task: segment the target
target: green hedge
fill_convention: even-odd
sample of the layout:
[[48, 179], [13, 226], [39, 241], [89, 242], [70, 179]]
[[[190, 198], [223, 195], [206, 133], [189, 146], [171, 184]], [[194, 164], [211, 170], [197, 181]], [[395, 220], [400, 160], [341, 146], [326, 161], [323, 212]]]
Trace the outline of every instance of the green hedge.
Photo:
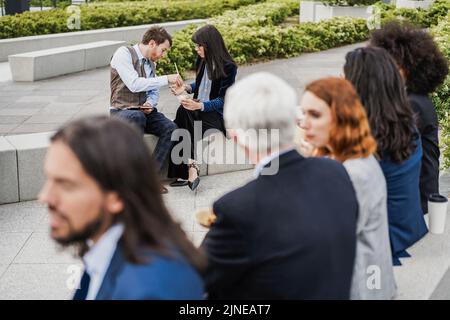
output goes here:
[[[295, 56], [307, 52], [322, 50], [367, 39], [369, 31], [364, 20], [342, 17], [316, 23], [304, 23], [292, 26], [279, 26], [281, 22], [289, 16], [297, 14], [299, 9], [299, 0], [293, 0], [266, 1], [268, 2], [247, 6], [224, 14], [208, 20], [208, 23], [215, 25], [221, 32], [232, 56], [240, 64], [260, 60]], [[416, 9], [396, 9], [395, 6], [380, 3], [375, 4], [381, 8], [382, 23], [395, 19], [403, 19], [426, 26], [431, 26], [444, 17], [450, 9], [450, 0], [437, 0], [428, 10]], [[174, 72], [173, 62], [176, 62], [182, 71], [191, 69], [196, 56], [190, 38], [198, 26], [191, 26], [175, 34], [173, 47], [166, 58], [160, 62], [160, 71], [165, 72]]]
[[[278, 1], [270, 1], [263, 3], [247, 6], [234, 11], [229, 11], [220, 16], [208, 20], [208, 23], [214, 24], [222, 34], [225, 42], [231, 54], [238, 63], [242, 63], [247, 62], [248, 56], [252, 54], [253, 48], [263, 41], [262, 37], [258, 39], [256, 33], [260, 34], [262, 29], [280, 23], [288, 17], [298, 11], [299, 6], [297, 0], [282, 0]], [[174, 34], [173, 39], [174, 44], [168, 54], [168, 57], [160, 61], [158, 65], [158, 70], [163, 73], [176, 71], [172, 62], [176, 62], [182, 74], [186, 69], [192, 69], [196, 56], [193, 44], [190, 39], [192, 35], [199, 26], [191, 25]], [[242, 46], [239, 37], [245, 37], [247, 43]], [[250, 45], [250, 50], [245, 47]]]
[[[265, 3], [248, 6], [208, 20], [208, 23], [215, 25], [223, 35], [225, 43], [236, 62], [240, 64], [263, 60], [296, 56], [306, 52], [313, 52], [360, 41], [367, 39], [368, 31], [365, 20], [342, 17], [317, 23], [306, 23], [290, 26], [284, 26], [278, 25], [288, 17], [298, 13], [299, 7], [299, 0], [273, 0]], [[190, 26], [174, 34], [174, 44], [167, 57], [159, 62], [158, 69], [160, 73], [171, 73], [175, 71], [173, 62], [176, 62], [181, 72], [192, 68], [196, 55], [190, 38], [199, 26]]]
[[[80, 6], [81, 10], [81, 30], [88, 30], [128, 26], [163, 22], [184, 20], [198, 18], [207, 18], [221, 13], [225, 10], [231, 9], [235, 9], [241, 6], [257, 3], [263, 0], [173, 0], [169, 1], [161, 0], [153, 0], [151, 1], [142, 1], [114, 3], [95, 3]], [[75, 31], [79, 30], [70, 30], [67, 26], [67, 20], [69, 17], [69, 13], [62, 9], [53, 9], [53, 10], [38, 12], [28, 12], [11, 16], [0, 17], [0, 39]]]
[[[443, 85], [438, 88], [436, 92], [432, 94], [433, 103], [437, 110], [440, 124], [440, 128], [441, 138], [440, 142], [443, 155], [443, 159], [442, 168], [450, 168], [450, 75], [448, 75]], [[450, 12], [437, 26], [431, 29], [432, 32], [440, 48], [450, 62]]]
[[443, 19], [447, 14], [450, 10], [450, 0], [436, 0], [427, 10], [419, 8], [415, 9], [401, 8], [397, 8], [393, 5], [381, 3], [377, 3], [376, 6], [381, 9], [381, 15], [382, 23], [392, 20], [406, 20], [418, 26], [423, 27], [429, 27], [437, 25], [439, 21]]
[[[44, 7], [52, 7], [53, 5], [53, 4], [52, 0], [42, 0], [42, 2], [39, 0], [30, 0], [30, 6], [36, 7], [40, 7], [42, 3], [43, 8]], [[63, 7], [67, 6], [71, 4], [71, 0], [57, 0], [56, 4], [58, 8], [59, 7]]]
[[[242, 26], [228, 29], [221, 26], [217, 26], [224, 36], [225, 43], [236, 62], [240, 64], [270, 59], [294, 57], [307, 52], [314, 52], [366, 40], [368, 35], [368, 31], [365, 19], [354, 19], [346, 17], [340, 17], [318, 23], [306, 23], [299, 26], [284, 27], [269, 25], [256, 27]], [[187, 69], [191, 69], [196, 55], [193, 49], [193, 45], [189, 39], [196, 28], [190, 27], [183, 32], [175, 35], [173, 47], [166, 58], [159, 63], [158, 70], [162, 73], [171, 73], [175, 71], [173, 62], [177, 63], [183, 72]]]

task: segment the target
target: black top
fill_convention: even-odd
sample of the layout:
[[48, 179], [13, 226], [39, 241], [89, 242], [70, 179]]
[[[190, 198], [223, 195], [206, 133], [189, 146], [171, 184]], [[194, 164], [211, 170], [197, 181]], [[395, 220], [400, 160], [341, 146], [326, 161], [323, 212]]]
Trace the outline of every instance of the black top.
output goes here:
[[440, 154], [438, 136], [438, 120], [436, 111], [429, 96], [409, 93], [408, 97], [412, 108], [416, 114], [417, 118], [417, 124], [421, 137], [423, 152], [420, 179], [420, 190], [422, 209], [425, 215], [428, 211], [427, 203], [428, 199], [428, 196], [433, 193], [439, 193], [439, 158]]
[[291, 151], [280, 156], [278, 173], [274, 175], [262, 175], [244, 186], [227, 194], [214, 203], [213, 209], [217, 216], [217, 220], [211, 227], [202, 245], [206, 250], [209, 261], [209, 267], [205, 276], [205, 283], [210, 299], [348, 299], [354, 264], [356, 241], [356, 222], [358, 211], [358, 205], [353, 187], [345, 168], [339, 163], [333, 160], [324, 158], [304, 158], [296, 151]]

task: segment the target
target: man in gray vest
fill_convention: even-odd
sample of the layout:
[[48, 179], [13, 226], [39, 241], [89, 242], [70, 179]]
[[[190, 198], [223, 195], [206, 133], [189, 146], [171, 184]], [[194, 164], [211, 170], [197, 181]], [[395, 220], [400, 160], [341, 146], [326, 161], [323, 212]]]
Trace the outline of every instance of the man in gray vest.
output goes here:
[[[157, 110], [159, 94], [159, 88], [168, 85], [178, 85], [182, 81], [179, 75], [175, 74], [164, 76], [156, 76], [155, 69], [155, 62], [164, 56], [172, 44], [172, 38], [164, 28], [155, 26], [147, 30], [140, 43], [133, 46], [121, 46], [115, 53], [111, 61], [111, 83], [110, 114], [124, 118], [137, 126], [143, 134], [146, 133], [153, 134], [159, 137], [154, 153], [154, 157], [160, 170], [172, 147], [171, 134], [177, 128], [174, 122], [170, 120]], [[168, 191], [163, 186], [163, 193]]]

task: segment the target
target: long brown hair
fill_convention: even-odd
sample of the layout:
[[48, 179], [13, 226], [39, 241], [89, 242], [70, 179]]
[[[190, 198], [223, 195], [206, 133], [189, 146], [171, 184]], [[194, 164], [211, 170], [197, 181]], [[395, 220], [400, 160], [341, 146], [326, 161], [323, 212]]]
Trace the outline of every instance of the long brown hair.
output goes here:
[[197, 64], [206, 63], [207, 67], [208, 75], [211, 80], [217, 80], [226, 77], [225, 66], [226, 63], [236, 64], [230, 55], [220, 32], [212, 25], [205, 25], [199, 29], [193, 34], [192, 39], [193, 42], [203, 47], [205, 52], [205, 59], [197, 58]]
[[376, 152], [377, 147], [376, 142], [371, 133], [365, 111], [354, 88], [348, 80], [333, 77], [329, 77], [315, 81], [307, 85], [304, 91], [309, 91], [317, 97], [325, 102], [330, 108], [332, 119], [332, 123], [329, 136], [329, 146], [332, 148], [322, 147], [317, 149], [317, 154], [323, 156], [331, 156], [341, 162], [354, 158], [365, 158]]
[[[145, 258], [141, 255], [142, 249], [147, 248], [166, 256], [172, 256], [174, 247], [200, 272], [205, 266], [206, 259], [203, 253], [196, 249], [183, 232], [178, 223], [174, 222], [164, 204], [160, 191], [160, 183], [156, 170], [156, 166], [140, 134], [133, 126], [118, 118], [111, 118], [104, 116], [96, 116], [75, 121], [62, 128], [51, 138], [52, 142], [60, 141], [66, 144], [74, 153], [89, 176], [93, 178], [104, 192], [112, 191], [117, 193], [124, 204], [124, 209], [120, 214], [116, 215], [116, 219], [124, 224], [124, 230], [121, 242], [125, 258], [129, 261], [135, 263], [143, 263]], [[84, 255], [87, 249], [84, 244], [80, 244], [80, 256]]]

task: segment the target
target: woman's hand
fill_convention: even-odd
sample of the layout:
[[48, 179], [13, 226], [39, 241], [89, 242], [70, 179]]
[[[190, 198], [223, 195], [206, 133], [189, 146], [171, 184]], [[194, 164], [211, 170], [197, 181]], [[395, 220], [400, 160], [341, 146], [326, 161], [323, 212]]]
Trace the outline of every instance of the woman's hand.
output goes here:
[[177, 96], [181, 94], [186, 91], [186, 86], [183, 81], [182, 85], [177, 85], [175, 84], [170, 86], [170, 87], [172, 94], [176, 95]]
[[193, 111], [202, 109], [203, 105], [201, 102], [196, 101], [192, 99], [183, 99], [182, 101], [181, 99], [181, 104], [185, 109]]

